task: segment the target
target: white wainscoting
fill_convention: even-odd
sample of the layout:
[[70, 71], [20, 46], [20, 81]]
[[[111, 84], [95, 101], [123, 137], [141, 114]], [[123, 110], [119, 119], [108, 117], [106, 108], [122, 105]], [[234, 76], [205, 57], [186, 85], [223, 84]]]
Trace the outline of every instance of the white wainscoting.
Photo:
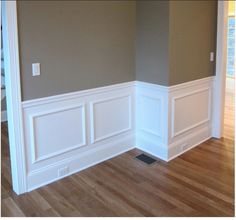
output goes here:
[[168, 118], [168, 89], [167, 87], [141, 82], [136, 82], [136, 128], [136, 147], [151, 154], [164, 160], [167, 160], [168, 155], [166, 150], [167, 148], [167, 134], [168, 130], [167, 126]]
[[136, 147], [162, 159], [168, 161], [203, 142], [211, 137], [211, 115], [212, 97], [213, 77], [210, 77], [193, 81], [169, 87], [160, 86], [149, 83], [137, 82], [136, 85], [136, 94], [137, 98], [136, 111]]
[[63, 107], [58, 109], [51, 109], [47, 111], [37, 113], [28, 115], [30, 123], [29, 132], [30, 132], [32, 155], [32, 164], [64, 153], [86, 145], [86, 136], [85, 113], [85, 104], [84, 103], [76, 105]]
[[98, 100], [90, 103], [91, 128], [91, 143], [94, 143], [131, 130], [132, 124], [132, 104], [131, 95], [127, 95], [125, 96], [120, 96], [107, 99]]
[[135, 147], [166, 161], [170, 160], [199, 144], [211, 137], [211, 126], [212, 86], [213, 76], [202, 79], [169, 87], [141, 82], [131, 82], [55, 96], [27, 101], [22, 103], [23, 111], [25, 141], [27, 184], [27, 192], [101, 162], [132, 149]]
[[101, 88], [50, 97], [23, 102], [24, 123], [26, 148], [27, 186], [27, 190], [30, 191], [41, 186], [91, 166], [134, 148], [134, 133], [135, 129], [134, 122], [134, 82], [130, 82]]
[[172, 159], [186, 151], [203, 142], [211, 137], [211, 125], [212, 97], [213, 81], [213, 77], [209, 77], [207, 78], [201, 79], [185, 83], [170, 87], [169, 92], [169, 104], [170, 108], [169, 115], [169, 131], [168, 146], [169, 150], [168, 155], [168, 160]]
[[191, 129], [199, 126], [200, 125], [210, 121], [210, 108], [209, 104], [211, 99], [211, 92], [209, 87], [207, 88], [198, 90], [178, 96], [174, 96], [172, 99], [172, 106], [171, 104], [172, 112], [171, 138], [172, 137], [173, 138]]

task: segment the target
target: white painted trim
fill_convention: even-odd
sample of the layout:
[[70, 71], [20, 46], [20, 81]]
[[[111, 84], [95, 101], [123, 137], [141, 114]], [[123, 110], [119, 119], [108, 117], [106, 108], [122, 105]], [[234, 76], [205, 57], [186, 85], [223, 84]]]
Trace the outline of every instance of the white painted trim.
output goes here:
[[[204, 91], [209, 91], [209, 96], [212, 88], [212, 77], [208, 77], [203, 79], [182, 84], [183, 88], [181, 86], [175, 87], [171, 92], [170, 88], [151, 84], [139, 82], [133, 82], [88, 90], [66, 94], [28, 101], [22, 104], [24, 112], [27, 158], [27, 191], [31, 190], [64, 177], [58, 177], [58, 170], [64, 167], [68, 167], [68, 175], [79, 171], [119, 154], [131, 149], [135, 146], [140, 149], [167, 161], [170, 160], [169, 156], [173, 157], [182, 153], [194, 146], [196, 142], [203, 140], [208, 136], [210, 129], [209, 122], [196, 128], [187, 128], [185, 134], [172, 139], [170, 132], [171, 122], [169, 122], [172, 109], [171, 106], [171, 98], [176, 99], [184, 97]], [[70, 145], [58, 150], [48, 153], [45, 157], [37, 158], [36, 153], [31, 149], [34, 149], [34, 137], [35, 135], [33, 121], [35, 117], [39, 117], [45, 115], [67, 110], [79, 106], [83, 106], [84, 111], [84, 130], [86, 130], [86, 137], [84, 136], [85, 141], [83, 147]], [[113, 131], [108, 130], [97, 137], [95, 137], [94, 115], [95, 111], [94, 106], [98, 103], [103, 103], [127, 97], [129, 100], [125, 105], [125, 110], [129, 115], [129, 123]], [[157, 100], [157, 104], [160, 109], [160, 116], [158, 122], [162, 130], [158, 130], [149, 131], [149, 125], [145, 130], [141, 124], [134, 120], [134, 116], [142, 103], [135, 103], [143, 96], [152, 99]], [[189, 144], [187, 149], [180, 147], [186, 142]], [[155, 119], [155, 111], [150, 119]], [[211, 112], [208, 107], [208, 120]], [[138, 121], [140, 111], [135, 117]], [[211, 98], [209, 97], [209, 107], [211, 104]], [[110, 108], [108, 104], [109, 111], [112, 110], [112, 103]], [[80, 143], [84, 142], [81, 137]], [[153, 128], [151, 123], [150, 129]], [[172, 151], [169, 150], [173, 147]]]
[[164, 86], [156, 84], [150, 83], [139, 81], [134, 81], [134, 85], [140, 88], [153, 89], [156, 91], [159, 91], [166, 92], [170, 89], [169, 88], [168, 86]]
[[199, 145], [208, 140], [212, 137], [210, 136], [202, 140], [190, 147], [186, 149], [175, 155], [171, 157], [166, 160], [168, 162], [183, 154]]
[[[79, 104], [68, 106], [62, 108], [54, 109], [49, 111], [39, 112], [35, 114], [31, 114], [29, 117], [30, 125], [30, 132], [31, 132], [30, 136], [30, 140], [32, 153], [31, 158], [32, 156], [32, 162], [33, 164], [37, 162], [51, 158], [70, 151], [84, 146], [86, 145], [86, 131], [85, 112], [85, 105], [86, 104], [82, 103], [80, 104]], [[43, 157], [37, 157], [36, 151], [35, 140], [35, 134], [34, 121], [36, 117], [39, 117], [56, 113], [61, 112], [68, 110], [79, 108], [79, 107], [82, 108], [82, 122], [83, 128], [82, 126], [83, 134], [83, 141], [81, 144], [69, 147], [69, 148], [52, 153]]]
[[[172, 114], [171, 121], [171, 138], [173, 138], [189, 130], [199, 126], [205, 123], [210, 121], [211, 117], [210, 112], [211, 114], [211, 107], [210, 109], [211, 103], [211, 92], [210, 87], [206, 87], [208, 88], [200, 89], [187, 93], [183, 94], [185, 95], [174, 96], [171, 101], [172, 106], [171, 109], [172, 109], [171, 114]], [[175, 110], [175, 102], [178, 98], [179, 99], [199, 93], [204, 92], [204, 91], [208, 91], [208, 97], [210, 102], [208, 104], [208, 117], [205, 119], [195, 124], [185, 128], [177, 132], [176, 133], [174, 127], [175, 123], [175, 116], [174, 118]]]
[[[136, 82], [136, 96], [138, 101], [143, 96], [156, 99], [159, 97], [164, 100], [160, 103], [160, 109], [161, 119], [160, 124], [162, 133], [159, 137], [154, 131], [145, 131], [142, 127], [141, 121], [139, 122], [142, 113], [139, 110], [140, 104], [137, 100], [137, 110], [136, 120], [140, 123], [137, 123], [135, 145], [137, 148], [162, 159], [163, 160], [168, 161], [185, 152], [200, 143], [210, 138], [211, 127], [212, 90], [214, 77], [207, 77], [205, 78], [188, 82], [174, 86], [166, 87], [153, 86], [153, 84]], [[204, 96], [208, 101], [204, 107], [206, 108], [206, 115], [190, 126], [182, 128], [184, 129], [175, 133], [174, 129], [174, 124], [175, 100], [203, 92], [204, 92]], [[155, 120], [155, 112], [152, 119]], [[182, 146], [188, 147], [186, 149]]]
[[6, 111], [1, 111], [1, 122], [3, 122], [7, 121], [7, 111], [5, 110]]
[[211, 77], [206, 77], [204, 78], [191, 81], [183, 83], [176, 85], [171, 86], [169, 87], [169, 91], [172, 92], [179, 90], [185, 89], [186, 88], [190, 88], [197, 85], [201, 85], [214, 81], [215, 76], [209, 76]]
[[161, 132], [159, 133], [151, 131], [149, 130], [151, 129], [142, 128], [139, 123], [136, 122], [136, 132], [138, 135], [138, 132], [142, 131], [145, 133], [150, 134], [162, 139], [166, 139], [167, 138], [168, 128], [167, 123], [168, 125], [168, 101], [169, 87], [145, 82], [135, 81], [136, 101], [136, 119], [138, 122], [140, 115], [137, 115], [141, 112], [137, 109], [139, 107], [139, 103], [140, 97], [146, 97], [155, 100], [160, 100], [161, 108], [161, 116], [162, 114], [161, 121]]
[[[35, 183], [28, 188], [28, 192], [50, 183], [60, 179], [78, 172], [112, 158], [128, 151], [134, 149], [134, 145], [130, 146], [129, 142], [133, 142], [134, 137], [132, 135], [113, 141], [115, 142], [102, 143], [99, 147], [93, 148], [90, 150], [81, 155], [74, 155], [73, 157], [67, 158], [66, 159], [50, 165], [39, 169], [29, 173], [28, 178], [29, 179], [35, 179]], [[82, 161], [80, 160], [87, 161], [80, 165], [74, 169], [70, 170], [70, 172], [66, 175], [62, 177], [58, 177], [52, 178], [48, 175], [46, 175], [50, 177], [51, 179], [44, 182], [42, 182], [43, 177], [44, 177], [45, 173], [49, 173], [53, 176], [54, 174], [58, 172], [52, 172], [52, 170], [57, 171], [59, 167], [63, 167], [69, 164], [77, 163]]]
[[4, 59], [6, 88], [8, 119], [9, 142], [10, 144], [10, 154], [12, 174], [13, 189], [18, 195], [27, 191], [26, 177], [26, 173], [24, 145], [23, 122], [22, 118], [21, 97], [20, 75], [19, 56], [18, 34], [17, 21], [17, 8], [16, 1], [2, 1], [3, 20], [2, 24], [3, 28]]
[[[117, 96], [113, 97], [90, 102], [90, 108], [91, 126], [90, 124], [91, 130], [90, 132], [91, 136], [91, 142], [92, 144], [103, 140], [120, 134], [128, 131], [131, 130], [132, 118], [132, 107], [131, 96], [129, 95], [125, 95], [121, 96]], [[94, 105], [105, 102], [113, 100], [122, 98], [126, 98], [127, 96], [129, 100], [129, 126], [126, 128], [116, 132], [111, 133], [107, 135], [103, 136], [99, 138], [95, 138], [95, 132], [94, 123], [95, 125], [94, 118]], [[109, 118], [108, 120], [110, 120]]]
[[228, 8], [228, 1], [218, 1], [218, 5], [217, 28], [217, 39], [216, 62], [216, 74], [214, 84], [213, 106], [212, 117], [212, 136], [216, 138], [221, 138], [223, 135], [224, 113], [225, 92], [226, 76], [226, 71], [227, 49], [227, 30]]
[[215, 78], [215, 76], [211, 76], [207, 77], [195, 80], [190, 81], [175, 85], [169, 86], [164, 86], [156, 84], [144, 82], [138, 81], [134, 81], [134, 82], [136, 86], [145, 88], [150, 89], [155, 89], [156, 91], [169, 92], [173, 92], [179, 90], [181, 90], [187, 88], [191, 88], [191, 87], [196, 85], [203, 84], [211, 82], [213, 82]]
[[[157, 100], [159, 101], [160, 99], [161, 105], [161, 115], [164, 115], [164, 106], [163, 97], [158, 97], [158, 98], [151, 95], [148, 95], [142, 94], [139, 96], [144, 97], [148, 99], [152, 99], [156, 101]], [[151, 129], [145, 128], [142, 126], [141, 125], [140, 130], [153, 135], [160, 137], [162, 137], [162, 134], [161, 133], [152, 131]]]
[[128, 82], [111, 85], [102, 87], [85, 90], [68, 93], [52, 96], [41, 98], [25, 101], [22, 102], [22, 107], [25, 108], [36, 106], [43, 105], [51, 103], [59, 102], [64, 101], [70, 99], [76, 99], [80, 97], [95, 95], [97, 95], [101, 93], [106, 93], [110, 91], [113, 91], [121, 89], [133, 87], [135, 83], [133, 82], [135, 81], [130, 81], [132, 82]]
[[[62, 168], [68, 168], [68, 175], [74, 173], [134, 148], [135, 135], [134, 116], [134, 101], [135, 96], [134, 91], [134, 81], [128, 83], [99, 88], [83, 91], [55, 96], [47, 98], [33, 100], [33, 105], [22, 104], [24, 115], [24, 120], [27, 167], [27, 191], [34, 189], [67, 176], [58, 176], [58, 170]], [[78, 108], [79, 106], [83, 107], [83, 117], [80, 109], [78, 126], [79, 126], [80, 136], [79, 140], [75, 142], [66, 141], [57, 148], [57, 133], [53, 133], [52, 137], [48, 136], [46, 142], [41, 142], [46, 135], [48, 135], [48, 130], [44, 132], [44, 126], [51, 123], [59, 123], [63, 128], [63, 122], [67, 121], [68, 116], [73, 126], [73, 118], [78, 116], [66, 111], [74, 108]], [[111, 120], [110, 127], [105, 126], [103, 131], [103, 126], [102, 121], [93, 120], [93, 116], [98, 117], [102, 114], [104, 109], [109, 112], [115, 110], [117, 117], [123, 122], [113, 120], [103, 115], [105, 120]], [[44, 124], [37, 126], [33, 124], [36, 117], [43, 117], [49, 115], [51, 116], [47, 118], [42, 118]], [[77, 127], [77, 122], [74, 128], [67, 127], [69, 133], [73, 133]], [[99, 104], [99, 114], [96, 116], [96, 104]], [[98, 137], [94, 132], [94, 128], [99, 129]], [[57, 112], [65, 112], [65, 114], [57, 114]], [[81, 146], [73, 146], [84, 142]], [[51, 145], [53, 150], [47, 150]], [[58, 132], [64, 132], [60, 128]], [[102, 111], [100, 113], [100, 103]], [[86, 131], [86, 136], [82, 137]], [[44, 147], [46, 144], [47, 148]]]

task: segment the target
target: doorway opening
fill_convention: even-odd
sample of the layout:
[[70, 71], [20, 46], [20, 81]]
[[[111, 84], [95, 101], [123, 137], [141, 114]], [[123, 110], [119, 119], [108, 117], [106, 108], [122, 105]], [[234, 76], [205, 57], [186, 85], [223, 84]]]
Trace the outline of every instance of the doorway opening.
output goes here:
[[226, 74], [225, 99], [224, 128], [223, 137], [232, 140], [234, 140], [234, 106], [235, 104], [234, 100], [235, 94], [235, 85], [234, 87], [235, 81], [235, 2], [233, 1], [229, 1], [228, 9], [227, 28], [227, 63]]

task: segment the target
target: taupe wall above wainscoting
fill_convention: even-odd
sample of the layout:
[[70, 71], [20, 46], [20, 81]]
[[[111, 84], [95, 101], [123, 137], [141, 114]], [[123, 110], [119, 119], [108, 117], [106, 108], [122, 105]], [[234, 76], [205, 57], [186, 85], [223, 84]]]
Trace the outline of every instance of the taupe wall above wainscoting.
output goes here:
[[[17, 1], [20, 60], [22, 97], [23, 101], [109, 85], [136, 80], [168, 86], [214, 75], [214, 62], [209, 61], [210, 51], [215, 52], [217, 12], [217, 1], [150, 1]], [[32, 77], [32, 63], [41, 63], [41, 76]]]
[[214, 75], [215, 62], [210, 62], [210, 52], [216, 52], [216, 36], [217, 14], [217, 1], [154, 1], [145, 0], [141, 1], [137, 1], [137, 19], [136, 26], [137, 30], [136, 74], [136, 79], [142, 81], [170, 86]]
[[[23, 100], [27, 100], [81, 90], [130, 81], [135, 80], [135, 9], [135, 1], [17, 1], [18, 13], [19, 40], [20, 52], [20, 59]], [[32, 77], [32, 63], [41, 63], [41, 76]]]
[[170, 52], [169, 50], [170, 58], [169, 85], [174, 85], [210, 76], [214, 75], [215, 66], [215, 62], [210, 62], [210, 52], [216, 52], [217, 6], [217, 1], [170, 1], [170, 33], [169, 44]]
[[150, 82], [168, 86], [169, 80], [169, 19], [169, 1], [137, 1], [137, 7], [136, 32], [136, 76], [137, 80]]

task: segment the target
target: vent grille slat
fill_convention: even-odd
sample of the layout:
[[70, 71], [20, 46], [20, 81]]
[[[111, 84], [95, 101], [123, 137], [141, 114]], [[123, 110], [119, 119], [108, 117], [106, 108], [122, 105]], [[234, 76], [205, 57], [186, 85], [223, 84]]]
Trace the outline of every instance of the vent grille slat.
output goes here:
[[147, 155], [142, 153], [142, 154], [139, 155], [135, 157], [137, 159], [148, 165], [150, 165], [156, 162], [157, 162], [157, 160]]

